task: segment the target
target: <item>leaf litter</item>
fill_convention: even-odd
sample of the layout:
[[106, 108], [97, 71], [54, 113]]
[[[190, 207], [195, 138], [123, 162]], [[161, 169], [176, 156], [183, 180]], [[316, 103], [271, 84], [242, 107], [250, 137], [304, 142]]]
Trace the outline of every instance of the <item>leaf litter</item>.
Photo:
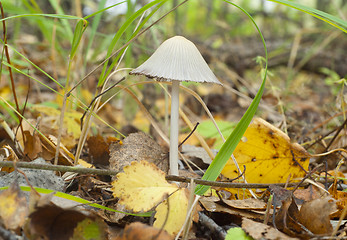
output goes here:
[[[101, 136], [96, 139], [90, 136], [82, 158], [88, 161], [91, 167], [116, 169], [124, 172], [115, 177], [77, 174], [71, 179], [67, 180], [66, 192], [116, 209], [122, 203], [133, 211], [121, 209], [130, 213], [148, 211], [146, 217], [125, 215], [115, 221], [108, 217], [111, 213], [85, 205], [72, 209], [67, 209], [63, 206], [56, 206], [46, 201], [32, 210], [26, 203], [22, 195], [22, 191], [14, 187], [0, 192], [0, 230], [24, 229], [29, 239], [35, 239], [34, 235], [40, 235], [49, 239], [54, 239], [51, 235], [60, 235], [68, 224], [68, 236], [61, 235], [61, 239], [166, 239], [172, 239], [188, 209], [187, 190], [168, 183], [165, 179], [167, 168], [165, 144], [157, 145], [163, 141], [151, 131], [152, 140], [142, 134], [130, 135], [120, 143], [117, 139], [108, 140], [109, 130], [92, 126], [94, 135], [96, 127]], [[347, 198], [344, 183], [346, 169], [344, 166], [338, 179], [317, 184], [323, 188], [330, 183], [329, 194], [314, 185], [296, 188], [278, 188], [270, 193], [261, 188], [257, 190], [258, 199], [248, 198], [247, 189], [221, 189], [215, 186], [209, 195], [201, 197], [198, 211], [203, 212], [216, 224], [225, 228], [237, 226], [254, 239], [292, 239], [328, 236], [335, 230], [331, 222], [343, 216]], [[277, 128], [261, 119], [255, 119], [234, 153], [240, 165], [246, 165], [245, 176], [248, 183], [274, 183], [299, 182], [310, 173], [310, 180], [324, 180], [325, 172], [320, 169], [311, 175], [310, 170], [326, 160], [330, 169], [334, 169], [344, 155], [338, 154], [324, 158], [312, 157], [299, 145], [291, 142], [289, 138]], [[327, 130], [332, 121], [328, 121], [320, 126], [321, 122], [331, 116], [331, 112], [324, 112], [318, 107], [331, 100], [312, 91], [313, 87], [303, 86], [303, 75], [307, 78], [306, 74], [299, 73], [299, 77], [292, 82], [293, 89], [300, 89], [300, 96], [290, 94], [281, 96], [281, 101], [290, 102], [294, 106], [287, 106], [287, 128], [292, 140], [299, 140], [302, 144], [306, 138], [316, 139]], [[36, 132], [29, 126], [24, 128], [24, 134], [18, 131], [17, 137], [24, 150], [27, 162], [41, 156], [48, 162], [54, 158], [59, 111], [54, 107], [34, 105], [26, 115], [46, 138]], [[69, 108], [65, 115], [62, 144], [66, 149], [59, 151], [59, 165], [73, 165], [74, 159], [73, 152], [80, 135], [79, 124], [81, 113]], [[209, 106], [215, 108], [217, 118], [235, 121], [243, 111], [240, 99], [223, 92], [216, 92], [208, 95]], [[148, 123], [140, 112], [135, 113], [135, 119], [124, 119], [122, 110], [109, 104], [99, 112], [101, 116], [118, 126], [127, 124], [132, 131], [137, 128], [148, 129]], [[197, 220], [195, 216], [189, 239], [217, 239], [211, 230], [206, 230], [208, 223]], [[232, 164], [228, 164], [218, 181], [226, 181], [237, 176]], [[233, 110], [214, 103], [222, 96], [224, 100], [234, 98]], [[341, 133], [332, 144], [332, 148], [344, 147], [345, 132]], [[324, 152], [326, 144], [325, 139], [310, 148], [311, 152]], [[11, 89], [6, 86], [0, 88], [2, 98], [11, 99]], [[335, 236], [346, 237], [346, 226], [342, 224]], [[271, 113], [264, 116], [272, 122], [278, 122], [278, 115]], [[269, 93], [263, 97], [265, 101], [278, 103], [274, 96]], [[163, 106], [163, 99], [152, 100], [151, 105]], [[32, 93], [30, 102], [40, 102], [36, 95]], [[158, 118], [164, 117], [164, 107], [160, 107]], [[267, 208], [273, 196], [272, 208], [267, 212]], [[203, 158], [203, 153], [197, 153], [197, 161]], [[152, 199], [151, 191], [155, 200], [148, 200], [140, 198], [146, 196]], [[212, 89], [199, 87], [202, 93]], [[10, 138], [1, 132], [1, 140]], [[214, 146], [216, 138], [209, 141], [210, 146]], [[199, 116], [199, 109], [191, 109], [195, 114]], [[335, 175], [331, 173], [326, 180], [333, 179]], [[40, 64], [47, 64], [39, 55]], [[19, 82], [25, 86], [26, 82], [19, 78]], [[52, 95], [43, 93], [42, 96], [49, 96], [51, 101]], [[320, 130], [305, 134], [311, 129]], [[267, 224], [262, 222], [270, 215]], [[58, 74], [66, 74], [62, 68]], [[132, 174], [131, 166], [137, 166]], [[325, 86], [318, 86], [314, 87], [324, 89]], [[13, 144], [11, 149], [18, 149]], [[188, 109], [194, 105], [187, 104]], [[197, 140], [191, 142], [197, 145]], [[16, 231], [10, 231], [14, 236]], [[20, 139], [23, 134], [25, 139]]]

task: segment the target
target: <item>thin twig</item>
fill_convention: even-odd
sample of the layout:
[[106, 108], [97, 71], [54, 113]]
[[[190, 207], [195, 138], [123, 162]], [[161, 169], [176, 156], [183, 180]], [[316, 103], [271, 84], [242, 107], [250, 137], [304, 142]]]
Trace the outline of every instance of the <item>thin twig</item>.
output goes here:
[[[73, 172], [83, 174], [105, 175], [109, 175], [113, 176], [118, 174], [119, 172], [114, 170], [104, 169], [98, 169], [81, 167], [69, 166], [57, 165], [41, 164], [29, 162], [16, 162], [16, 166], [19, 168], [26, 168], [35, 169], [56, 171], [67, 172]], [[263, 184], [265, 183], [237, 183], [227, 182], [209, 181], [187, 177], [168, 175], [165, 177], [167, 181], [185, 182], [189, 183], [193, 179], [196, 184], [225, 188], [260, 188], [265, 189], [271, 186], [277, 186], [284, 187], [286, 183]], [[0, 161], [0, 167], [14, 167], [13, 162], [7, 161]], [[289, 183], [287, 187], [295, 187], [299, 183]], [[303, 183], [299, 186], [304, 187], [310, 184], [309, 183]]]

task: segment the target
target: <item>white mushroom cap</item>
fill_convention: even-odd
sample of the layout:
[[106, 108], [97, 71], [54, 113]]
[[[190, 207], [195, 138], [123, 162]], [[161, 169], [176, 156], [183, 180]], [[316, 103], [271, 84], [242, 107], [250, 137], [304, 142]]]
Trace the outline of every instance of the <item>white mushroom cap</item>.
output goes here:
[[210, 69], [197, 48], [192, 42], [181, 36], [175, 36], [163, 42], [150, 58], [137, 68], [131, 71], [130, 74], [140, 75], [144, 75], [150, 78], [155, 78], [160, 81], [171, 81], [175, 80], [182, 81], [209, 82], [221, 84], [219, 81]]

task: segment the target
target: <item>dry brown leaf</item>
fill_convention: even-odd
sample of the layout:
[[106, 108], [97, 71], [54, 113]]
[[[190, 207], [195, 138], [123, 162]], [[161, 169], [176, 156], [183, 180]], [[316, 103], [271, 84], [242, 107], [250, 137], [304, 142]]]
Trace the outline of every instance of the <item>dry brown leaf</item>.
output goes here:
[[135, 222], [126, 226], [121, 235], [115, 238], [114, 240], [140, 240], [138, 239], [145, 240], [151, 240], [155, 239], [166, 240], [172, 240], [173, 236], [169, 235], [166, 231], [153, 227], [144, 224], [139, 222]]
[[[328, 194], [321, 189], [316, 186], [312, 185], [311, 185], [305, 189], [299, 189], [295, 190], [293, 194], [294, 194], [295, 198], [302, 200], [305, 202], [315, 200], [313, 199], [317, 199], [322, 198], [322, 197], [327, 195]], [[319, 183], [315, 183], [322, 186], [322, 188], [324, 188], [323, 184]]]
[[241, 217], [242, 216], [243, 217], [255, 219], [259, 219], [263, 220], [264, 218], [264, 214], [259, 213], [251, 211], [241, 209], [237, 209], [232, 207], [226, 206], [221, 202], [220, 202], [218, 198], [214, 197], [201, 197], [199, 201], [206, 210], [210, 212], [216, 212], [225, 213]]
[[251, 198], [247, 198], [249, 199], [237, 200], [222, 200], [224, 203], [231, 207], [239, 209], [256, 210], [266, 210], [267, 205], [266, 204], [263, 200]]
[[158, 168], [167, 173], [168, 169], [168, 160], [165, 153], [161, 148], [159, 144], [154, 141], [151, 137], [146, 134], [142, 132], [136, 132], [138, 133], [129, 134], [129, 136], [124, 139], [122, 145], [115, 143], [111, 144], [110, 149], [110, 165], [112, 169], [118, 171], [122, 171], [124, 166], [130, 165], [131, 162], [144, 160], [148, 162], [154, 163]]
[[306, 237], [306, 234], [300, 224], [298, 224], [298, 220], [297, 219], [299, 212], [298, 208], [295, 202], [293, 196], [282, 201], [282, 205], [275, 216], [275, 220], [276, 228], [291, 236]]
[[25, 154], [31, 159], [36, 159], [38, 156], [42, 151], [42, 145], [39, 137], [37, 133], [32, 134], [28, 131], [24, 131], [25, 140], [24, 143], [24, 154]]
[[288, 236], [274, 228], [270, 226], [266, 225], [262, 223], [256, 222], [246, 218], [243, 218], [242, 223], [242, 228], [245, 232], [256, 240], [260, 240], [264, 239], [271, 240], [279, 240], [277, 239], [286, 240], [295, 240], [299, 238], [293, 238]]
[[[76, 229], [79, 223], [89, 218], [93, 222], [97, 222], [98, 225], [102, 224], [100, 218], [93, 216], [88, 216], [78, 211], [69, 209], [64, 209], [52, 204], [37, 208], [34, 212], [29, 215], [29, 220], [26, 228], [26, 232], [31, 239], [40, 239], [59, 240], [63, 240], [70, 239], [74, 234], [79, 235], [79, 229]], [[83, 228], [83, 223], [82, 226], [80, 224], [80, 229]], [[100, 234], [104, 234], [101, 230]]]
[[331, 234], [333, 229], [331, 224], [329, 215], [336, 210], [336, 204], [334, 200], [330, 197], [326, 197], [321, 199], [316, 199], [309, 202], [305, 202], [302, 206], [299, 212], [298, 219], [308, 230], [315, 234]]
[[336, 178], [334, 182], [328, 191], [335, 200], [336, 198], [337, 211], [330, 216], [332, 217], [340, 217], [341, 214], [343, 210], [347, 205], [347, 192], [337, 190], [337, 182]]
[[91, 159], [91, 163], [96, 166], [109, 166], [109, 157], [110, 159], [109, 152], [109, 144], [105, 141], [103, 137], [99, 135], [95, 136], [92, 136], [87, 139], [87, 142], [89, 150], [89, 154]]

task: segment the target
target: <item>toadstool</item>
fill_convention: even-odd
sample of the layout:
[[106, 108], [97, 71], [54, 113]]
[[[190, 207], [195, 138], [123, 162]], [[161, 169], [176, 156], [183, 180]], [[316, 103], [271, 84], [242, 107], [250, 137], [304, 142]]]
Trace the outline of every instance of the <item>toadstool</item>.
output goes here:
[[172, 82], [171, 99], [170, 135], [170, 156], [169, 154], [170, 172], [171, 175], [178, 175], [178, 126], [179, 104], [179, 86], [181, 81], [207, 82], [221, 84], [209, 67], [203, 58], [196, 46], [192, 42], [181, 36], [175, 36], [163, 42], [150, 58], [137, 68], [131, 71], [130, 74], [139, 75], [144, 75], [149, 78], [154, 78], [159, 81], [168, 81]]

